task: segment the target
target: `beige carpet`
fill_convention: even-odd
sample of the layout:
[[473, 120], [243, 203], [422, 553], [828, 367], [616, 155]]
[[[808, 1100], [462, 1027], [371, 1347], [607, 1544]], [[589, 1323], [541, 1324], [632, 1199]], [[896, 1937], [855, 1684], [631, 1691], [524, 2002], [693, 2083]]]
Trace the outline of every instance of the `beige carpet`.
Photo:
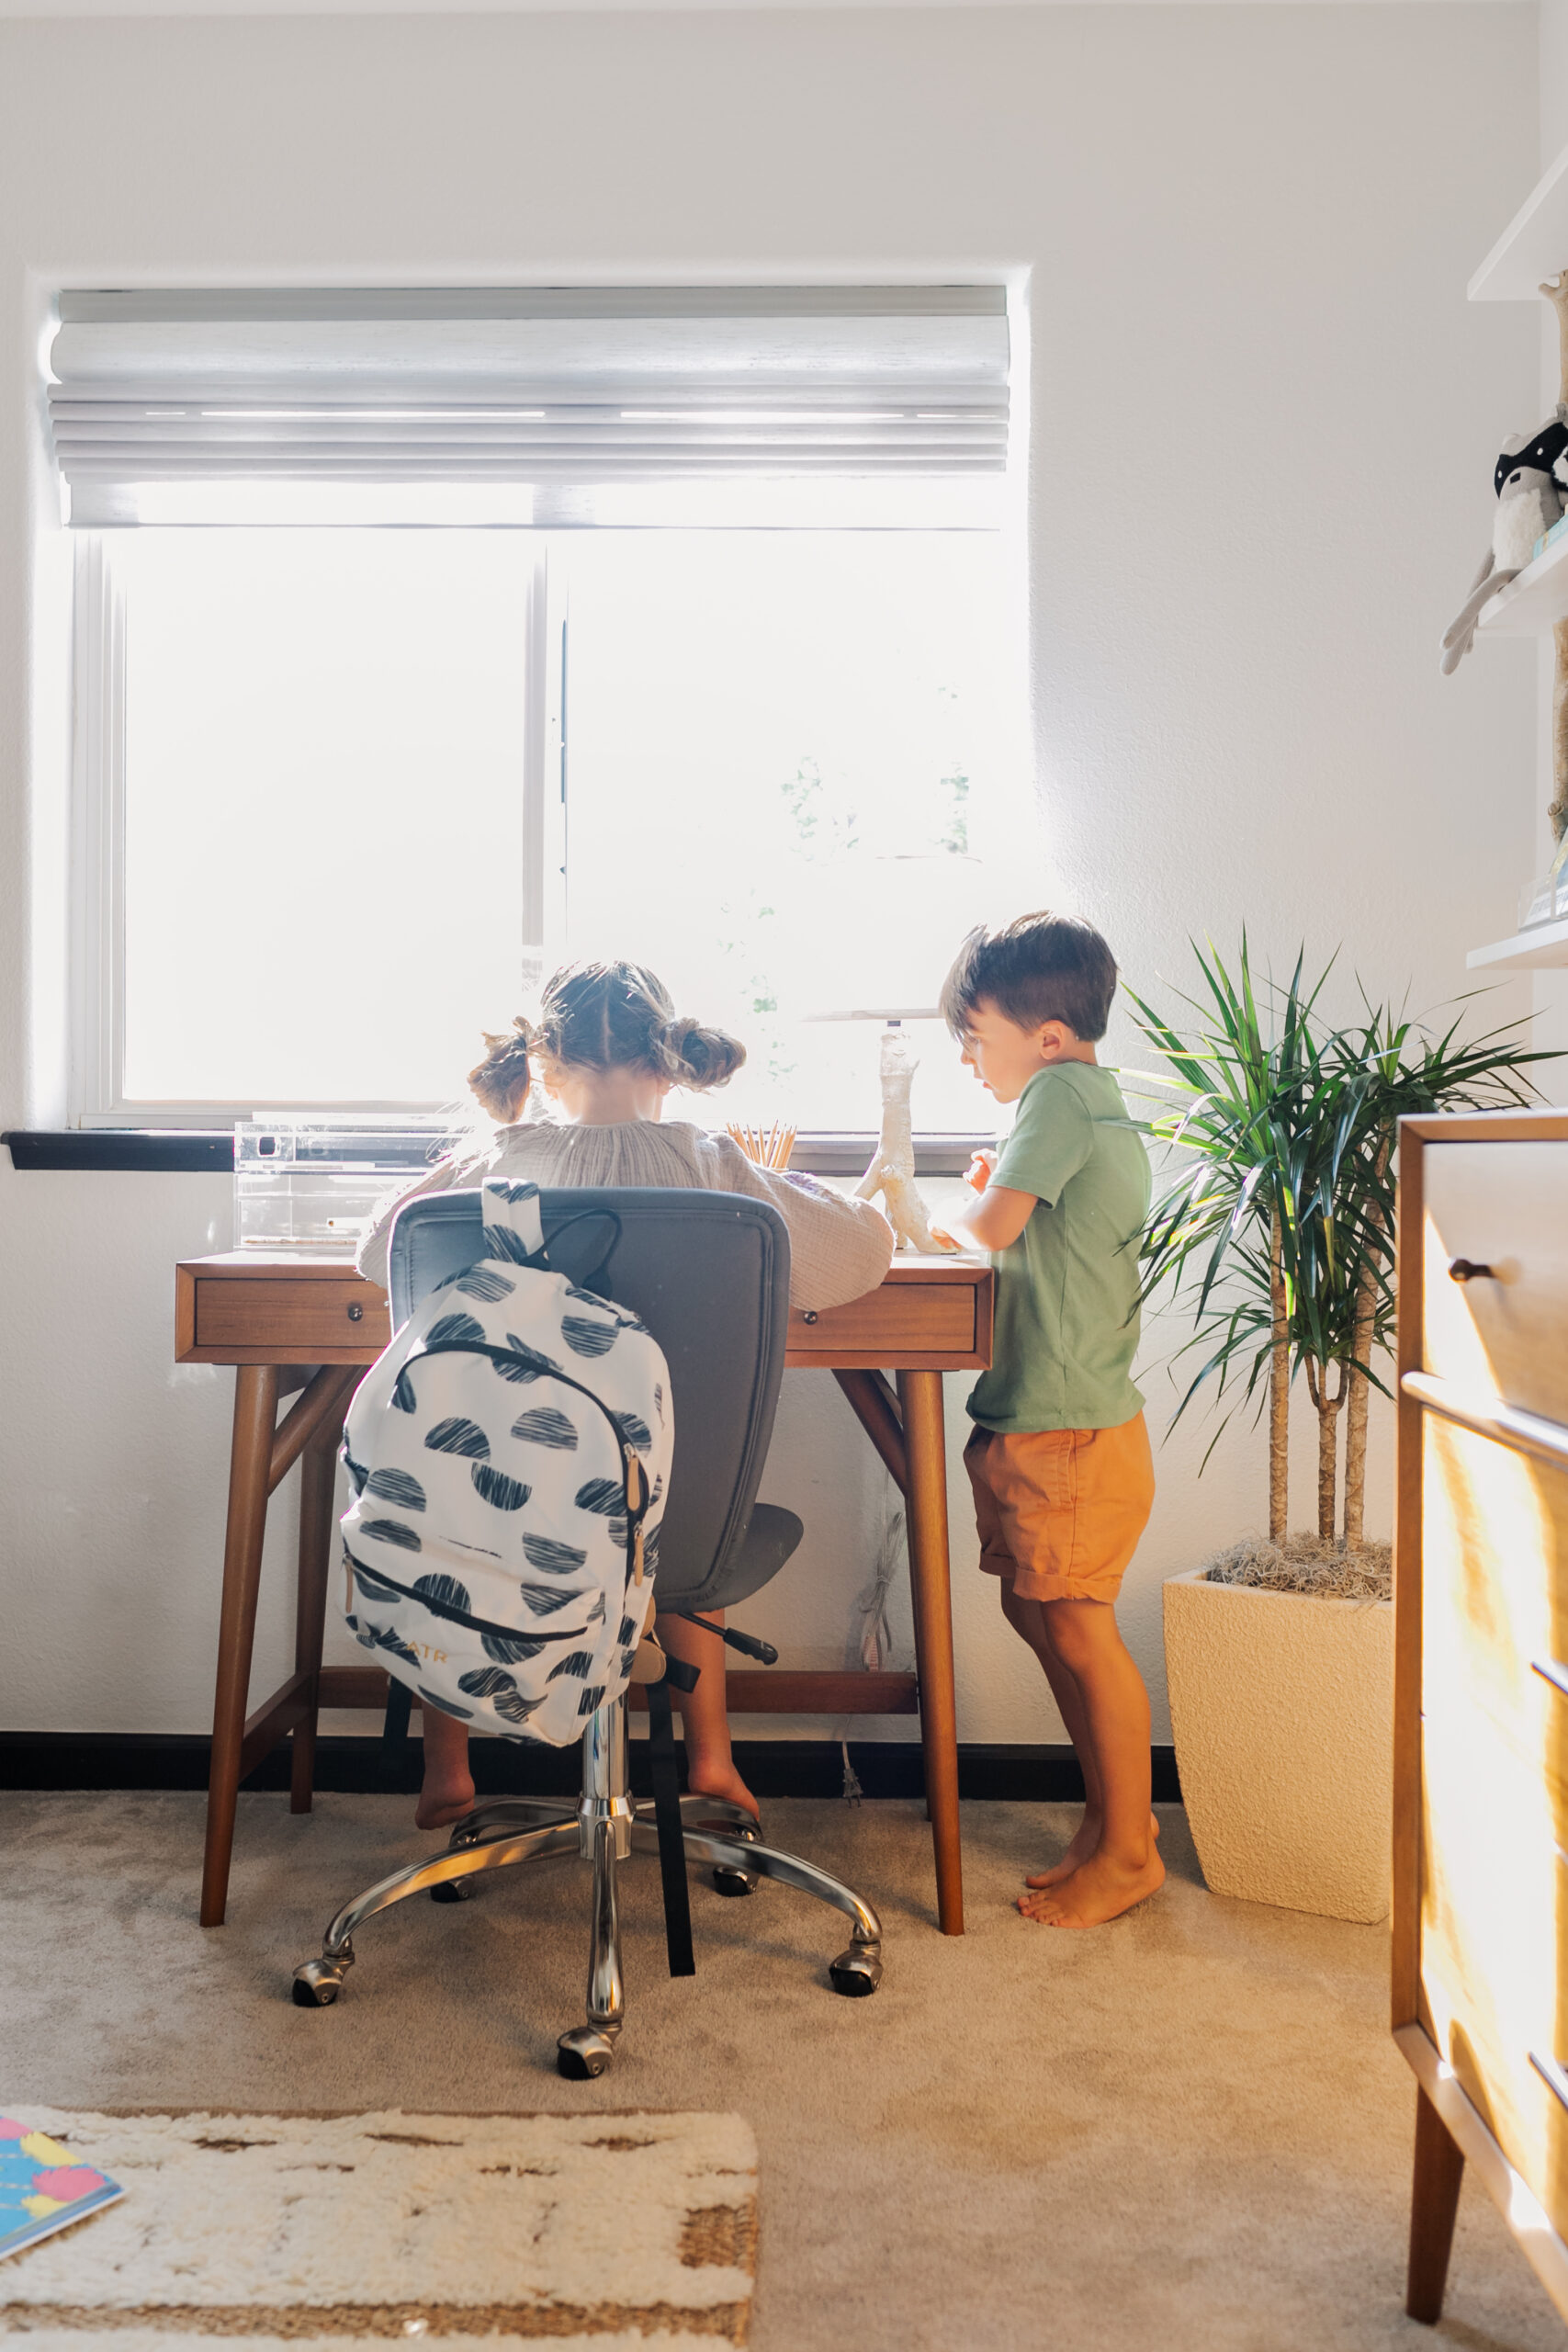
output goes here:
[[946, 1940], [933, 1931], [928, 1834], [916, 1804], [776, 1804], [766, 1810], [772, 1837], [852, 1877], [885, 1911], [886, 1981], [873, 2000], [846, 2002], [825, 1989], [824, 1965], [840, 1942], [832, 1916], [777, 1887], [739, 1903], [696, 1889], [697, 1979], [672, 1983], [664, 1973], [656, 1868], [634, 1866], [625, 1904], [630, 2021], [615, 2070], [598, 2085], [568, 2086], [553, 2074], [555, 2035], [581, 2016], [587, 1875], [570, 1861], [510, 1879], [465, 1907], [414, 1902], [365, 1928], [342, 2001], [324, 2012], [292, 2007], [288, 1975], [343, 1897], [422, 1849], [405, 1800], [338, 1796], [293, 1819], [282, 1796], [243, 1797], [230, 1927], [203, 1935], [195, 1923], [203, 1805], [195, 1796], [0, 1796], [0, 2105], [368, 2109], [739, 2111], [759, 2142], [762, 2222], [751, 2344], [762, 2352], [1368, 2352], [1434, 2343], [1476, 2352], [1562, 2352], [1564, 2332], [1482, 2191], [1465, 2189], [1447, 2318], [1434, 2338], [1401, 2312], [1413, 2084], [1387, 2038], [1385, 1932], [1217, 1899], [1201, 1889], [1179, 1811], [1163, 1815], [1171, 1883], [1156, 1901], [1113, 1928], [1077, 1937], [1029, 1928], [1009, 1906], [1022, 1869], [1055, 1851], [1071, 1816], [1057, 1809], [973, 1804], [964, 1807], [969, 1935]]
[[747, 2342], [756, 2233], [755, 2142], [735, 2114], [468, 2116], [383, 2109], [349, 2116], [210, 2113], [124, 2115], [33, 2107], [26, 2120], [93, 2161], [126, 2192], [121, 2201], [0, 2264], [0, 2332], [52, 2333], [89, 2352], [108, 2352], [106, 2337], [130, 2326], [159, 2330], [188, 2345], [269, 2337], [336, 2347], [429, 2334], [455, 2352], [497, 2337], [582, 2345], [615, 2334], [705, 2351]]

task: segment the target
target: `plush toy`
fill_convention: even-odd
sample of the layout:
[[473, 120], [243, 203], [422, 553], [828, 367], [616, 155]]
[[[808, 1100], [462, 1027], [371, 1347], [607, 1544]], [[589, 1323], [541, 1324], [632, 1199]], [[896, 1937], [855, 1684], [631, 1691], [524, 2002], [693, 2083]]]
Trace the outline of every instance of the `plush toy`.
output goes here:
[[1495, 468], [1495, 487], [1498, 501], [1491, 546], [1465, 603], [1443, 638], [1442, 673], [1450, 674], [1472, 644], [1476, 622], [1484, 605], [1532, 560], [1536, 541], [1562, 517], [1568, 494], [1568, 404], [1560, 403], [1552, 417], [1532, 439], [1515, 435], [1505, 447]]

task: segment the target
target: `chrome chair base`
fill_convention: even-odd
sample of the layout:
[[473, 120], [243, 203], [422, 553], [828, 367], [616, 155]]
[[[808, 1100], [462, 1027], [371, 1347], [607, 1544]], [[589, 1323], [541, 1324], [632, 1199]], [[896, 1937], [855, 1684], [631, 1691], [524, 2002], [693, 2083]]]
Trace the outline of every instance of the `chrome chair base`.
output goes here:
[[[425, 1891], [436, 1901], [465, 1900], [482, 1873], [572, 1854], [593, 1863], [592, 1903], [585, 2024], [562, 2034], [558, 2042], [558, 2070], [570, 2079], [595, 2079], [610, 2067], [625, 2020], [616, 1883], [617, 1865], [634, 1855], [659, 1855], [652, 1802], [632, 1800], [628, 1791], [625, 1702], [599, 1709], [584, 1732], [582, 1795], [575, 1808], [544, 1799], [487, 1800], [452, 1826], [445, 1851], [391, 1874], [344, 1905], [328, 1924], [320, 1958], [305, 1962], [293, 1972], [293, 2001], [303, 2008], [333, 2005], [355, 1958], [353, 1936], [370, 1917]], [[692, 1794], [680, 1800], [687, 1860], [709, 1866], [722, 1893], [748, 1894], [761, 1878], [773, 1879], [847, 1914], [853, 1923], [850, 1945], [829, 1964], [831, 1987], [848, 1998], [874, 1994], [882, 1974], [880, 1921], [874, 1910], [849, 1887], [808, 1861], [763, 1845], [752, 1816], [727, 1800]]]

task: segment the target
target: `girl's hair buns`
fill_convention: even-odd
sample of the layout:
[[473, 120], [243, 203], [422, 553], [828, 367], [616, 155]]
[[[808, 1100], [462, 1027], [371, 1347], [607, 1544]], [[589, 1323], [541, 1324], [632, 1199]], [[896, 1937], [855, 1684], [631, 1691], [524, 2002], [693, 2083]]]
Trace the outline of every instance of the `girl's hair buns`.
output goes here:
[[468, 1076], [468, 1086], [482, 1109], [500, 1125], [513, 1124], [520, 1111], [531, 1080], [527, 1023], [523, 1016], [516, 1016], [509, 1031], [499, 1034], [484, 1033], [487, 1053]]
[[628, 1068], [694, 1091], [705, 1091], [725, 1084], [745, 1064], [745, 1046], [726, 1033], [676, 1014], [667, 988], [648, 967], [619, 959], [577, 963], [556, 972], [544, 989], [536, 1023], [517, 1015], [509, 1032], [486, 1036], [487, 1055], [469, 1075], [470, 1087], [483, 1109], [503, 1125], [516, 1117], [530, 1080], [532, 1058], [599, 1071]]
[[675, 1084], [700, 1091], [724, 1085], [745, 1064], [746, 1047], [724, 1031], [704, 1025], [688, 1017], [679, 1015], [666, 1023], [660, 1036]]

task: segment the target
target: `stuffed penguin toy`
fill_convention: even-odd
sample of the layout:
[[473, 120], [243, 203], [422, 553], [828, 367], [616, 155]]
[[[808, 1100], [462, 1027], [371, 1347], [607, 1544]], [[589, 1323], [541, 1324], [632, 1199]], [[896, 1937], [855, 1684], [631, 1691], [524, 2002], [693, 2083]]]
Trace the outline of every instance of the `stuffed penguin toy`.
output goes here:
[[1562, 517], [1568, 491], [1568, 406], [1560, 404], [1552, 418], [1532, 439], [1514, 435], [1505, 447], [1495, 468], [1495, 487], [1498, 500], [1491, 546], [1465, 603], [1443, 638], [1441, 673], [1450, 675], [1472, 646], [1479, 613], [1497, 592], [1532, 560], [1536, 542]]

